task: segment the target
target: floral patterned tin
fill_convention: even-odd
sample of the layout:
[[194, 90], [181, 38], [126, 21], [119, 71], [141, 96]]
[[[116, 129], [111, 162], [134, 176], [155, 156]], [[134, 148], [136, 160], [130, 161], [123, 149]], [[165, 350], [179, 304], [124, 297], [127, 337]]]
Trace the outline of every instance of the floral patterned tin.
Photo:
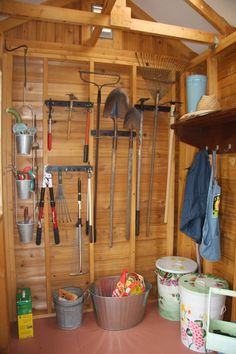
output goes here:
[[179, 278], [184, 274], [195, 272], [197, 268], [197, 263], [190, 259], [182, 257], [172, 256], [168, 256], [160, 258], [156, 262], [156, 266], [158, 298], [158, 307], [160, 316], [166, 319], [175, 321], [179, 321], [180, 315], [180, 301], [179, 288], [178, 284], [179, 282]]
[[[181, 335], [181, 341], [185, 346], [194, 351], [202, 353], [207, 353], [212, 351], [206, 349], [207, 312], [208, 310], [208, 296], [210, 287], [216, 287], [224, 289], [228, 289], [228, 283], [223, 279], [210, 274], [200, 274], [197, 273], [193, 274], [188, 274], [183, 276], [180, 280], [179, 286], [180, 290], [180, 313]], [[213, 295], [211, 303], [211, 315], [212, 319], [219, 320], [223, 318], [223, 314], [225, 310], [225, 296]]]

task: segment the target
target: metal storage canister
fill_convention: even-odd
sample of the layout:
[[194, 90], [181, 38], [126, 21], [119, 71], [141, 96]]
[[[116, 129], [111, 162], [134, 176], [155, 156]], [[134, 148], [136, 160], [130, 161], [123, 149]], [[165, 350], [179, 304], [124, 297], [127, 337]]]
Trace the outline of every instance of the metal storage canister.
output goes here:
[[[206, 349], [207, 312], [208, 310], [208, 296], [210, 287], [215, 287], [223, 289], [228, 289], [228, 283], [223, 279], [210, 274], [196, 274], [188, 274], [181, 277], [179, 285], [180, 289], [180, 313], [181, 335], [181, 340], [184, 345], [190, 349], [197, 352], [203, 353], [212, 352]], [[223, 314], [225, 310], [225, 296], [213, 295], [211, 303], [211, 312], [212, 318], [219, 320], [223, 318]]]
[[179, 307], [180, 303], [179, 287], [178, 285], [180, 277], [185, 274], [195, 272], [197, 268], [197, 263], [190, 259], [182, 257], [174, 256], [168, 256], [160, 258], [156, 262], [157, 285], [158, 297], [158, 305], [160, 316], [166, 319], [170, 320], [179, 321], [180, 313]]
[[77, 299], [73, 301], [69, 301], [64, 299], [60, 299], [57, 291], [53, 291], [53, 300], [56, 312], [57, 325], [60, 329], [67, 330], [72, 330], [77, 328], [81, 326], [82, 321], [83, 311], [84, 298], [82, 289], [78, 287], [66, 287], [63, 289], [78, 295]]

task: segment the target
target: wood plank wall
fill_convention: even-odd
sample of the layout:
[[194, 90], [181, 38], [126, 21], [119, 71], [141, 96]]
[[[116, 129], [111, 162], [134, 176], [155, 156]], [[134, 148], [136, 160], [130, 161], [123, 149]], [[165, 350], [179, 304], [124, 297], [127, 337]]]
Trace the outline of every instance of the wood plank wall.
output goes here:
[[[146, 224], [153, 122], [153, 114], [145, 111], [144, 124], [143, 155], [141, 182], [141, 234], [136, 239], [133, 232], [130, 242], [125, 240], [126, 195], [127, 191], [128, 138], [119, 138], [118, 142], [114, 221], [114, 248], [108, 248], [110, 171], [111, 161], [111, 137], [102, 137], [100, 143], [98, 193], [98, 214], [97, 218], [98, 238], [95, 246], [89, 243], [83, 226], [84, 250], [83, 266], [85, 274], [78, 277], [70, 277], [73, 264], [75, 226], [77, 215], [77, 200], [76, 190], [78, 174], [63, 173], [63, 188], [69, 206], [72, 222], [68, 224], [59, 223], [61, 244], [56, 246], [53, 240], [50, 209], [47, 196], [45, 206], [45, 224], [42, 244], [36, 247], [35, 242], [25, 245], [20, 242], [15, 220], [22, 218], [24, 206], [28, 205], [32, 215], [32, 201], [20, 203], [15, 197], [15, 182], [10, 170], [6, 169], [9, 164], [16, 164], [19, 169], [31, 163], [31, 157], [14, 156], [14, 143], [11, 118], [4, 113], [5, 142], [10, 141], [5, 147], [6, 157], [4, 161], [4, 181], [8, 181], [4, 193], [6, 214], [4, 225], [10, 251], [8, 260], [9, 294], [11, 320], [15, 315], [15, 291], [18, 286], [30, 286], [32, 291], [34, 314], [49, 313], [53, 310], [52, 301], [52, 290], [69, 285], [85, 287], [94, 279], [109, 275], [120, 274], [124, 267], [138, 271], [153, 283], [152, 295], [155, 296], [155, 261], [162, 256], [172, 253], [170, 246], [172, 242], [167, 239], [167, 226], [164, 222], [165, 192], [166, 186], [168, 137], [169, 131], [169, 117], [167, 113], [160, 113], [158, 119], [158, 128], [153, 197], [150, 234], [146, 238]], [[80, 109], [73, 113], [70, 140], [66, 138], [68, 112], [61, 108], [55, 108], [53, 114], [53, 147], [51, 151], [47, 151], [47, 110], [42, 102], [47, 98], [67, 100], [66, 94], [73, 92], [80, 101], [91, 100], [94, 104], [92, 127], [95, 127], [97, 107], [97, 88], [81, 81], [77, 70], [100, 70], [119, 73], [121, 77], [119, 85], [125, 90], [130, 99], [131, 104], [141, 97], [150, 97], [150, 105], [154, 102], [150, 92], [150, 83], [145, 82], [137, 69], [137, 65], [133, 50], [147, 50], [168, 55], [178, 55], [182, 58], [191, 58], [192, 54], [181, 45], [175, 46], [176, 41], [168, 41], [150, 36], [133, 35], [116, 31], [112, 41], [99, 40], [97, 48], [109, 48], [115, 60], [110, 60], [107, 51], [99, 52], [99, 59], [93, 60], [90, 51], [81, 57], [76, 45], [84, 43], [86, 36], [86, 30], [72, 26], [42, 23], [33, 21], [10, 31], [6, 35], [7, 42], [14, 46], [14, 40], [27, 43], [30, 53], [27, 58], [27, 88], [25, 92], [25, 105], [31, 105], [37, 116], [38, 140], [40, 148], [38, 152], [39, 180], [41, 185], [43, 165], [75, 165], [82, 164], [86, 110]], [[10, 105], [19, 109], [23, 106], [23, 82], [24, 76], [22, 51], [12, 54], [5, 54], [4, 65], [7, 80], [12, 78], [12, 87], [5, 96], [4, 108]], [[86, 175], [81, 172], [82, 186], [82, 215], [85, 225], [86, 203]], [[112, 129], [112, 120], [101, 117], [101, 129]], [[56, 47], [54, 43], [70, 45], [70, 59], [65, 55], [64, 46]], [[102, 93], [102, 112], [105, 100], [111, 88], [103, 88]], [[30, 126], [32, 118], [29, 112], [24, 119]], [[56, 195], [57, 185], [57, 176], [53, 173], [53, 180]], [[94, 148], [90, 153], [90, 162], [94, 164]], [[171, 90], [162, 100], [167, 102], [171, 97]], [[135, 196], [135, 178], [133, 178], [133, 201]], [[119, 119], [119, 129], [123, 129], [123, 122]], [[7, 198], [12, 190], [12, 202]], [[95, 145], [92, 137], [90, 137], [91, 146]], [[10, 224], [14, 226], [12, 230], [6, 227]], [[119, 48], [119, 54], [113, 48]], [[134, 171], [136, 162], [134, 154]]]

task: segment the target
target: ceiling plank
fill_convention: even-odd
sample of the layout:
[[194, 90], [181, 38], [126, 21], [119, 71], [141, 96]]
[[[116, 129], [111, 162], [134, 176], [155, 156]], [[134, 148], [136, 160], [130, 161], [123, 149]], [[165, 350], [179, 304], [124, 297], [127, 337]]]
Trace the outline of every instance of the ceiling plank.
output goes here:
[[132, 14], [135, 18], [149, 21], [158, 22], [146, 12], [138, 6], [132, 1], [131, 0], [127, 0], [126, 2], [128, 7], [132, 8], [131, 9]]
[[196, 11], [204, 18], [215, 28], [223, 35], [228, 35], [235, 31], [234, 27], [233, 27], [221, 16], [211, 7], [203, 0], [185, 0], [185, 2], [189, 5]]
[[9, 15], [18, 18], [37, 20], [42, 20], [50, 22], [59, 22], [78, 25], [89, 25], [105, 27], [125, 30], [165, 37], [183, 39], [196, 42], [212, 44], [215, 40], [216, 34], [193, 29], [159, 23], [135, 19], [131, 19], [131, 13], [129, 18], [128, 15], [129, 11], [123, 11], [130, 8], [120, 8], [119, 19], [121, 20], [117, 22], [117, 12], [111, 12], [111, 16], [103, 14], [97, 14], [89, 12], [58, 7], [41, 5], [20, 3], [13, 1], [2, 0], [0, 3], [0, 13]]
[[[29, 21], [27, 20], [12, 18], [8, 18], [0, 22], [0, 32], [2, 32], [2, 33], [10, 30], [27, 22]], [[62, 7], [67, 5], [73, 1], [74, 0], [45, 0], [47, 1], [43, 1], [43, 5], [55, 6]]]
[[[95, 26], [88, 43], [89, 45], [94, 46], [96, 44], [99, 37], [101, 33], [102, 29], [102, 27]], [[103, 6], [101, 13], [104, 14], [110, 14], [116, 2], [116, 0], [106, 0]]]
[[131, 31], [140, 32], [144, 32], [148, 34], [156, 35], [171, 38], [175, 38], [197, 42], [202, 43], [212, 44], [217, 36], [215, 33], [202, 31], [200, 30], [188, 28], [172, 25], [154, 22], [146, 21], [144, 20], [132, 19], [132, 22], [130, 28]]

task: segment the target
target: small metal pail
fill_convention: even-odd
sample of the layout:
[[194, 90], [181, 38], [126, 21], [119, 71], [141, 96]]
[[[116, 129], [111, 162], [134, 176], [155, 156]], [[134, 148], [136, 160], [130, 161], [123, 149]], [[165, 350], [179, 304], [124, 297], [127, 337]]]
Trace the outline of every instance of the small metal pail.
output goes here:
[[29, 155], [31, 152], [33, 141], [33, 136], [35, 135], [29, 134], [18, 134], [20, 135], [16, 135], [16, 148], [17, 154], [25, 155]]
[[22, 221], [18, 221], [17, 223], [18, 233], [19, 231], [20, 241], [23, 243], [28, 243], [32, 242], [33, 237], [34, 227], [35, 223], [25, 223]]
[[16, 180], [17, 192], [18, 198], [22, 200], [30, 199], [31, 197], [31, 190], [30, 188], [31, 184], [31, 180]]

